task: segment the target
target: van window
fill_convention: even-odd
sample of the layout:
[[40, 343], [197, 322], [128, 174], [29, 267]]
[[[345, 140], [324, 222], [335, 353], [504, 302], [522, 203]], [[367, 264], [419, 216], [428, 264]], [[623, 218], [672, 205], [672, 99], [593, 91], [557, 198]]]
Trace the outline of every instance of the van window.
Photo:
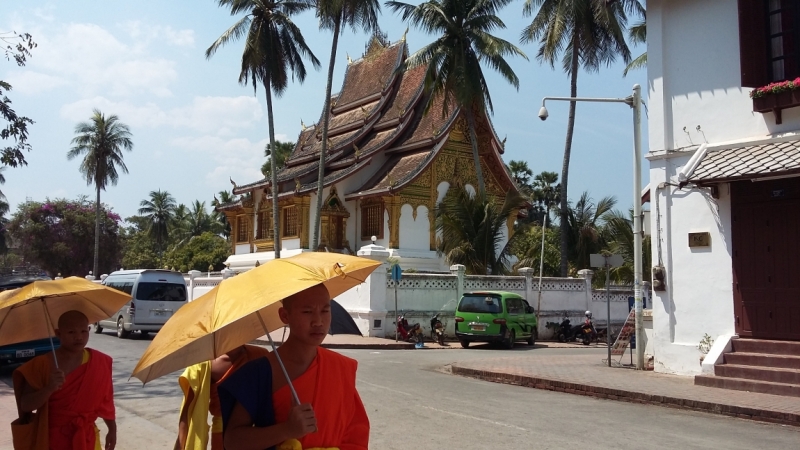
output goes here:
[[140, 282], [137, 287], [136, 296], [136, 300], [159, 301], [172, 301], [185, 302], [187, 299], [186, 288], [185, 284], [169, 283]]
[[514, 298], [510, 298], [506, 300], [507, 305], [507, 309], [509, 314], [524, 314], [524, 310], [523, 305], [521, 299]]
[[133, 282], [108, 282], [106, 286], [117, 290], [127, 294], [131, 295], [133, 287]]
[[473, 295], [464, 295], [459, 305], [458, 310], [459, 312], [482, 313], [502, 313], [502, 307], [500, 303], [500, 298], [496, 297], [478, 294]]

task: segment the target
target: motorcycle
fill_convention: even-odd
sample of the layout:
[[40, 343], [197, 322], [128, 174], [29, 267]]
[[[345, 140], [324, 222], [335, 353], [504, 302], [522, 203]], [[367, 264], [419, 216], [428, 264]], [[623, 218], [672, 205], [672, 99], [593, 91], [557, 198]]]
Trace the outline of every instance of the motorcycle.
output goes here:
[[445, 344], [445, 338], [446, 336], [444, 326], [439, 317], [440, 313], [436, 313], [430, 320], [431, 330], [431, 339], [439, 344], [439, 345], [444, 346]]
[[423, 336], [420, 324], [409, 324], [407, 319], [405, 317], [405, 313], [401, 313], [397, 318], [396, 324], [396, 328], [399, 338], [404, 341], [422, 343], [423, 341]]
[[566, 318], [562, 321], [556, 334], [559, 341], [562, 342], [571, 342], [579, 338], [584, 345], [589, 345], [591, 341], [597, 339], [597, 332], [591, 319], [587, 317], [587, 321], [581, 324], [572, 327], [570, 320]]

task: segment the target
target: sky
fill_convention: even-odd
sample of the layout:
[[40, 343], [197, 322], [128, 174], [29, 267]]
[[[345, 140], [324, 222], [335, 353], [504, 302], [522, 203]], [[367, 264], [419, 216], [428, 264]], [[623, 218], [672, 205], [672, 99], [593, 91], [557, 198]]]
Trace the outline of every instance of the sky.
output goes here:
[[[264, 90], [238, 84], [242, 41], [232, 42], [207, 60], [204, 51], [238, 19], [211, 0], [101, 2], [84, 0], [56, 1], [27, 0], [23, 2], [0, 1], [0, 31], [29, 32], [38, 45], [25, 67], [18, 67], [11, 61], [0, 61], [0, 78], [14, 87], [8, 95], [16, 112], [36, 121], [29, 129], [32, 151], [25, 155], [29, 165], [5, 170], [6, 183], [1, 188], [13, 211], [20, 202], [95, 195], [79, 172], [80, 159], [66, 159], [76, 124], [89, 120], [95, 107], [107, 115], [114, 114], [132, 130], [134, 149], [123, 156], [130, 173], [121, 175], [118, 184], [101, 193], [101, 199], [123, 217], [135, 215], [141, 201], [158, 189], [169, 191], [179, 203], [190, 204], [197, 199], [209, 204], [216, 192], [232, 189], [230, 179], [240, 185], [259, 180], [268, 133]], [[504, 161], [523, 160], [534, 172], [561, 171], [568, 115], [568, 102], [547, 102], [550, 118], [543, 123], [537, 117], [543, 96], [569, 96], [569, 79], [558, 63], [555, 69], [536, 60], [537, 45], [519, 43], [520, 32], [533, 19], [522, 17], [522, 1], [512, 3], [499, 14], [508, 28], [493, 33], [520, 46], [530, 60], [515, 57], [508, 60], [521, 82], [518, 91], [489, 69], [484, 68], [494, 105], [493, 124], [500, 138], [507, 138]], [[621, 210], [632, 208], [632, 114], [628, 105], [611, 103], [578, 103], [569, 179], [569, 198], [576, 199], [586, 190], [595, 200], [614, 195]], [[301, 129], [301, 119], [307, 126], [317, 121], [321, 114], [332, 35], [319, 29], [312, 12], [294, 18], [323, 67], [318, 72], [309, 65], [305, 84], [294, 83], [274, 102], [276, 139], [295, 141]], [[647, 92], [646, 70], [635, 71], [623, 78], [624, 63], [619, 61], [595, 73], [579, 72], [578, 95], [582, 97], [627, 97], [636, 82]], [[355, 59], [363, 54], [369, 36], [347, 29], [340, 39], [333, 84], [334, 93], [341, 88], [348, 56]], [[399, 40], [408, 25], [384, 6], [379, 24], [392, 42]], [[434, 37], [411, 28], [406, 40], [412, 52], [433, 41]], [[642, 123], [643, 153], [647, 152], [647, 114]], [[643, 161], [643, 184], [647, 184], [647, 161]], [[632, 48], [634, 58], [645, 48]]]

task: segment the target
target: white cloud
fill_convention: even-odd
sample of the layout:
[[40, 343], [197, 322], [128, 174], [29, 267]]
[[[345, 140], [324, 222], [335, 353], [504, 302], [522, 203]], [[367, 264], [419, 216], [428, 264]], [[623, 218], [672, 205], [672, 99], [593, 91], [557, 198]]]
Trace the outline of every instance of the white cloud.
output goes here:
[[38, 94], [46, 92], [58, 87], [67, 85], [69, 82], [65, 79], [61, 77], [28, 70], [14, 71], [7, 78], [7, 82], [10, 83], [14, 91], [25, 94]]
[[203, 157], [212, 159], [215, 163], [213, 170], [205, 175], [208, 184], [217, 185], [228, 183], [230, 178], [240, 185], [256, 181], [263, 178], [260, 169], [265, 160], [264, 151], [268, 139], [255, 142], [242, 138], [224, 139], [217, 136], [202, 136], [198, 137], [182, 137], [174, 139], [170, 142], [173, 146], [189, 151], [196, 157]]
[[176, 30], [169, 26], [160, 26], [144, 24], [139, 21], [129, 21], [120, 25], [120, 28], [127, 32], [130, 37], [141, 43], [148, 44], [154, 41], [157, 41], [180, 47], [193, 47], [195, 42], [194, 31], [189, 29], [180, 30]]
[[[145, 46], [137, 45], [128, 45], [120, 41], [106, 29], [94, 24], [77, 24], [72, 23], [64, 26], [39, 30], [36, 35], [37, 47], [34, 58], [29, 59], [28, 69], [46, 75], [64, 79], [76, 91], [86, 96], [95, 95], [102, 92], [121, 97], [135, 97], [147, 92], [163, 97], [172, 95], [169, 86], [178, 79], [177, 64], [173, 61], [151, 55]], [[177, 39], [190, 39], [178, 33]]]
[[151, 102], [143, 105], [136, 105], [128, 101], [115, 101], [99, 96], [80, 100], [63, 106], [60, 112], [62, 117], [72, 122], [84, 120], [90, 116], [93, 108], [97, 108], [107, 114], [117, 114], [123, 122], [133, 127], [155, 128], [162, 126], [171, 126], [177, 128], [186, 128], [224, 136], [233, 134], [236, 130], [247, 129], [262, 122], [263, 115], [262, 108], [255, 98], [246, 96], [230, 97], [195, 97], [191, 104], [164, 111], [156, 104]]

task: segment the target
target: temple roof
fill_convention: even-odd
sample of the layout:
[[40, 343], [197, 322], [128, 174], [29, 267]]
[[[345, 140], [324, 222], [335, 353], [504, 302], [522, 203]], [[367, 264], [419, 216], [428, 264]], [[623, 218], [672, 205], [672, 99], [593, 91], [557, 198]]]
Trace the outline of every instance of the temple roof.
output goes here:
[[[436, 98], [425, 115], [425, 107], [429, 100], [423, 93], [423, 84], [427, 67], [423, 65], [402, 71], [402, 64], [408, 56], [408, 50], [404, 39], [395, 43], [386, 43], [379, 38], [373, 37], [363, 57], [348, 64], [341, 91], [331, 97], [328, 144], [323, 182], [325, 186], [338, 182], [367, 166], [376, 155], [387, 155], [379, 169], [364, 185], [346, 195], [350, 198], [375, 195], [402, 188], [423, 172], [443, 145], [460, 114], [457, 108], [443, 115], [442, 100]], [[322, 113], [319, 123], [303, 128], [298, 137], [295, 148], [278, 173], [279, 196], [283, 197], [316, 191], [322, 138]], [[484, 125], [483, 130], [488, 133], [493, 163], [492, 167], [502, 166], [502, 147], [487, 116], [482, 114], [475, 118]], [[242, 193], [270, 185], [270, 179], [264, 179], [234, 188], [234, 193]], [[500, 183], [505, 187], [513, 187], [513, 181]], [[506, 170], [500, 169], [507, 179]]]

